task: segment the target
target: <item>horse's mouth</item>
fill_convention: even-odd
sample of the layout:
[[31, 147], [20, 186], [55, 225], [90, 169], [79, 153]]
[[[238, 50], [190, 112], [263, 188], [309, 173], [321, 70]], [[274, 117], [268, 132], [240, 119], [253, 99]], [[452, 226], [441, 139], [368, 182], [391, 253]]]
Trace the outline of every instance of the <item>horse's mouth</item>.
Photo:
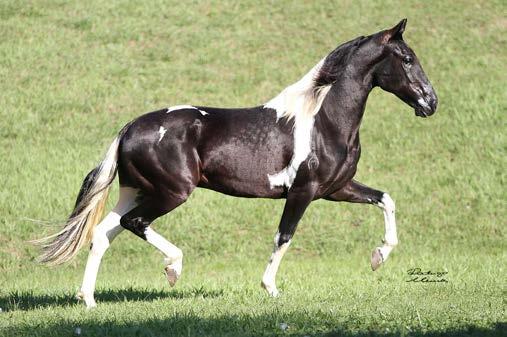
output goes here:
[[416, 116], [424, 118], [428, 117], [434, 114], [437, 108], [437, 104], [438, 100], [436, 96], [437, 95], [431, 94], [433, 95], [428, 95], [423, 98], [419, 98], [416, 102], [413, 102], [412, 107], [414, 108], [415, 114]]
[[419, 117], [425, 118], [429, 116], [428, 115], [424, 110], [423, 108], [417, 107], [413, 110], [415, 111], [415, 115]]
[[412, 105], [414, 109], [415, 113], [416, 116], [420, 117], [425, 118], [432, 115], [435, 112], [436, 108], [436, 100], [430, 100], [430, 104], [425, 99], [419, 98], [416, 103], [415, 101]]

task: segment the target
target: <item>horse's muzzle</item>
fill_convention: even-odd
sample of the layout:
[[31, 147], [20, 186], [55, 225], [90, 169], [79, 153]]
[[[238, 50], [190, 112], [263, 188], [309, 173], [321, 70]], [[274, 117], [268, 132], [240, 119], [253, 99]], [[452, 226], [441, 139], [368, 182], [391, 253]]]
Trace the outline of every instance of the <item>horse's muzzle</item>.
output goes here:
[[432, 92], [431, 94], [419, 99], [417, 102], [416, 106], [414, 108], [416, 116], [422, 117], [424, 118], [430, 116], [434, 114], [437, 108], [438, 103], [438, 99], [436, 95]]

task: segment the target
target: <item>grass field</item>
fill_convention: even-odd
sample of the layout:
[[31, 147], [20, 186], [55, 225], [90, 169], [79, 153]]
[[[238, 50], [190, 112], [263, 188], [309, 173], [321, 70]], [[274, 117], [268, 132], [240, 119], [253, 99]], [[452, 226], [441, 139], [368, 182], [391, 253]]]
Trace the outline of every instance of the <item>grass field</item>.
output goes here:
[[[0, 309], [0, 336], [244, 336], [506, 336], [506, 177], [507, 143], [506, 117], [507, 7], [503, 1], [340, 1], [201, 2], [131, 1], [4, 1], [0, 1]], [[376, 89], [370, 96], [361, 131], [363, 153], [356, 178], [361, 182], [389, 192], [396, 201], [400, 244], [383, 267], [372, 274], [368, 257], [383, 235], [383, 217], [376, 207], [317, 201], [309, 207], [278, 273], [279, 299], [268, 298], [259, 285], [282, 209], [283, 201], [237, 199], [198, 189], [186, 204], [155, 222], [157, 230], [185, 251], [183, 276], [172, 290], [163, 278], [161, 256], [154, 248], [130, 234], [121, 234], [104, 258], [97, 285], [98, 308], [88, 311], [73, 299], [84, 270], [86, 251], [66, 266], [49, 268], [36, 264], [37, 249], [26, 242], [55, 230], [30, 219], [47, 220], [56, 225], [69, 214], [84, 175], [98, 163], [114, 136], [125, 123], [141, 113], [176, 104], [196, 104], [233, 107], [259, 105], [296, 80], [339, 43], [392, 26], [407, 16], [406, 40], [417, 53], [440, 98], [439, 111], [430, 119], [414, 118], [413, 110], [391, 95]], [[445, 283], [409, 283], [407, 269], [447, 271]], [[108, 204], [116, 201], [116, 185]]]

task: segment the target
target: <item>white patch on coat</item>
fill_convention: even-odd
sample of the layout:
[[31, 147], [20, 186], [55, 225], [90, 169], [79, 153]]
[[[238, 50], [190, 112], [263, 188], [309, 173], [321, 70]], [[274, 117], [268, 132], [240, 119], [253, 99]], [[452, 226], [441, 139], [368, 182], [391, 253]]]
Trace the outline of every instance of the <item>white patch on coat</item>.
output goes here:
[[158, 132], [160, 136], [159, 137], [158, 142], [160, 142], [163, 138], [165, 134], [167, 131], [167, 129], [162, 126], [161, 125]]
[[276, 186], [286, 186], [290, 188], [296, 176], [300, 164], [307, 158], [311, 151], [311, 135], [314, 123], [314, 116], [300, 116], [296, 115], [295, 120], [296, 126], [293, 131], [294, 139], [294, 144], [293, 155], [288, 166], [278, 173], [272, 175], [268, 174], [269, 184], [270, 182], [270, 188], [274, 188]]
[[278, 186], [286, 186], [290, 188], [296, 176], [300, 164], [307, 158], [311, 151], [311, 136], [314, 123], [314, 117], [321, 108], [323, 101], [332, 86], [328, 85], [317, 88], [315, 86], [315, 80], [323, 64], [325, 59], [322, 59], [319, 63], [312, 68], [306, 75], [297, 82], [287, 87], [278, 95], [264, 105], [264, 108], [270, 108], [276, 110], [277, 114], [277, 121], [281, 118], [294, 119], [294, 132], [293, 130], [294, 144], [293, 155], [288, 166], [281, 171], [274, 174], [268, 174], [269, 183], [271, 188]]
[[203, 110], [201, 110], [193, 106], [189, 105], [178, 105], [174, 106], [168, 107], [166, 113], [169, 113], [173, 111], [180, 110], [189, 109], [193, 109], [198, 110], [204, 117], [204, 115], [208, 115], [209, 113]]

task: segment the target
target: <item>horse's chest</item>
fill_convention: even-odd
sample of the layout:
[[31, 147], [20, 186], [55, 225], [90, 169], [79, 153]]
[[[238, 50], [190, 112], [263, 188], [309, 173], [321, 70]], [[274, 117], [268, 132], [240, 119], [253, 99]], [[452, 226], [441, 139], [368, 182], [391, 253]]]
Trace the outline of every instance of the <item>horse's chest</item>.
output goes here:
[[357, 169], [357, 165], [359, 161], [360, 155], [360, 146], [358, 143], [358, 145], [351, 149], [347, 154], [346, 158], [345, 165], [348, 166], [348, 172], [352, 174], [352, 176], [354, 175]]
[[357, 165], [359, 161], [361, 149], [359, 143], [349, 147], [345, 146], [337, 147], [332, 155], [323, 160], [319, 166], [321, 184], [331, 188], [338, 187], [353, 178], [357, 170]]
[[337, 165], [336, 169], [337, 173], [343, 172], [345, 175], [351, 172], [355, 173], [359, 159], [360, 155], [360, 146], [358, 145], [349, 149], [343, 154], [337, 156]]

